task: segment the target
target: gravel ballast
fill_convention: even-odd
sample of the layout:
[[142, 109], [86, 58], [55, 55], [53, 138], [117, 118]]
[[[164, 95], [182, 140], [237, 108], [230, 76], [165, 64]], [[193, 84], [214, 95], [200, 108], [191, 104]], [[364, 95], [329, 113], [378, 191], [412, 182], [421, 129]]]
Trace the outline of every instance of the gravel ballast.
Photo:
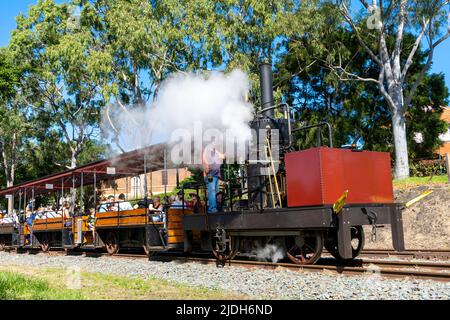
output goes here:
[[275, 270], [251, 269], [239, 267], [226, 267], [220, 270], [213, 265], [204, 265], [196, 263], [162, 262], [123, 258], [113, 259], [106, 257], [93, 258], [78, 256], [52, 256], [43, 254], [35, 255], [0, 252], [0, 266], [17, 265], [26, 265], [32, 267], [45, 267], [72, 270], [76, 268], [82, 271], [145, 278], [158, 278], [178, 283], [228, 291], [248, 295], [255, 298], [270, 299], [397, 299], [450, 299], [450, 283], [427, 280], [399, 279], [385, 279], [376, 274], [358, 276], [349, 276], [321, 273], [297, 272], [285, 269]]

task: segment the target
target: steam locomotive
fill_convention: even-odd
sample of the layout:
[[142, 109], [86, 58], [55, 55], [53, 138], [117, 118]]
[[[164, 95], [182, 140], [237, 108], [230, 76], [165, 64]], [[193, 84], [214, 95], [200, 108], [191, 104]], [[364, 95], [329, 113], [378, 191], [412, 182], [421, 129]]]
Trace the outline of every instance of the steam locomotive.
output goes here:
[[[293, 129], [289, 106], [285, 104], [275, 106], [273, 94], [273, 78], [270, 64], [264, 63], [260, 65], [260, 80], [262, 108], [251, 124], [252, 129], [265, 131], [266, 135], [257, 135], [256, 148], [257, 163], [246, 163], [241, 170], [246, 173], [239, 178], [246, 180], [242, 185], [247, 198], [233, 206], [231, 212], [186, 215], [183, 220], [185, 235], [184, 247], [188, 252], [192, 248], [193, 234], [200, 231], [205, 249], [210, 245], [216, 258], [220, 261], [234, 258], [238, 253], [242, 255], [254, 255], [265, 248], [282, 250], [291, 261], [297, 264], [314, 264], [321, 256], [324, 247], [338, 260], [348, 261], [358, 256], [364, 246], [365, 237], [363, 225], [372, 226], [375, 233], [377, 225], [391, 225], [394, 250], [404, 251], [404, 244], [402, 222], [402, 212], [400, 206], [394, 203], [392, 181], [390, 166], [390, 157], [388, 153], [333, 148], [331, 126], [325, 123]], [[303, 130], [327, 125], [329, 132], [329, 146], [325, 147], [320, 146], [306, 150], [297, 151], [293, 149], [295, 131]], [[285, 108], [285, 118], [275, 118], [274, 110], [281, 107]], [[277, 135], [277, 145], [272, 145], [273, 134]], [[233, 194], [230, 190], [228, 199], [233, 199]], [[277, 160], [272, 156], [278, 154]]]
[[[404, 251], [404, 244], [401, 207], [394, 202], [389, 153], [333, 148], [331, 125], [324, 123], [293, 129], [294, 123], [290, 117], [291, 113], [287, 104], [274, 105], [271, 64], [262, 63], [260, 67], [261, 108], [249, 126], [259, 133], [247, 161], [238, 164], [238, 183], [226, 179], [225, 207], [221, 212], [210, 214], [205, 211], [196, 211], [184, 204], [180, 207], [166, 206], [166, 221], [154, 221], [155, 213], [147, 206], [136, 209], [102, 212], [98, 210], [99, 182], [143, 175], [147, 193], [147, 174], [162, 169], [164, 173], [172, 165], [167, 156], [167, 145], [161, 144], [122, 154], [112, 159], [100, 161], [0, 190], [0, 195], [9, 198], [19, 214], [18, 221], [0, 224], [0, 249], [5, 247], [48, 250], [52, 248], [62, 248], [67, 250], [104, 249], [110, 254], [115, 254], [122, 248], [143, 247], [147, 254], [163, 251], [181, 250], [188, 254], [199, 250], [212, 252], [220, 264], [238, 255], [257, 256], [260, 251], [276, 251], [279, 257], [286, 257], [296, 264], [314, 264], [321, 256], [324, 248], [337, 259], [347, 261], [356, 258], [363, 248], [365, 239], [363, 226], [371, 226], [374, 232], [379, 225], [391, 225], [394, 250]], [[33, 205], [38, 197], [47, 197], [52, 194], [61, 200], [70, 197], [70, 216], [50, 216], [45, 212], [43, 218], [30, 221], [25, 216], [27, 210], [34, 211]], [[296, 131], [317, 128], [328, 127], [328, 146], [319, 146], [305, 150], [295, 150], [294, 136]], [[90, 204], [84, 191], [86, 186], [91, 186]], [[275, 110], [284, 110], [284, 117], [275, 117]], [[184, 185], [181, 191], [192, 188], [200, 187]], [[86, 210], [91, 205], [94, 211]]]

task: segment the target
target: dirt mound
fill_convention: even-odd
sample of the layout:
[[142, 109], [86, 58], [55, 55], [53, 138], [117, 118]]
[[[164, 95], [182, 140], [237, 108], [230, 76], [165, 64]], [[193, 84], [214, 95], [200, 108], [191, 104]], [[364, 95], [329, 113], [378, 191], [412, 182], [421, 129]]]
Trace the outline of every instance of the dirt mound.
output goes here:
[[[423, 192], [427, 190], [433, 190], [433, 192], [425, 198], [411, 207], [403, 211], [403, 223], [406, 249], [450, 249], [450, 186], [446, 185], [435, 185], [431, 186], [421, 186], [404, 189], [400, 189], [394, 190], [396, 202], [404, 203], [418, 196]], [[391, 232], [389, 226], [377, 229], [377, 238], [375, 242], [371, 241], [370, 236], [372, 227], [365, 227], [366, 237], [366, 249], [373, 248], [392, 248]]]

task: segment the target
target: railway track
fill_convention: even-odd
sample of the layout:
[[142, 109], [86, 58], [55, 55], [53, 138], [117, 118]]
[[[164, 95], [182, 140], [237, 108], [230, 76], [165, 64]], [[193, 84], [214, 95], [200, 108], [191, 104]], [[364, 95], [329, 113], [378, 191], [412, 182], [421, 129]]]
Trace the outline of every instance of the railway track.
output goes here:
[[387, 249], [366, 249], [361, 252], [360, 257], [364, 258], [365, 257], [377, 257], [382, 258], [391, 257], [405, 259], [412, 259], [435, 260], [450, 260], [450, 250], [443, 249], [431, 250], [406, 250], [402, 252], [397, 252], [393, 250]]
[[[373, 260], [369, 259], [355, 260], [352, 265], [338, 265], [334, 259], [321, 259], [317, 264], [301, 266], [290, 263], [277, 263], [257, 261], [239, 260], [235, 260], [227, 261], [225, 265], [231, 267], [236, 266], [252, 268], [260, 268], [276, 270], [285, 269], [295, 271], [328, 272], [346, 275], [378, 275], [386, 277], [402, 278], [409, 277], [415, 279], [423, 279], [450, 282], [450, 263], [443, 263], [404, 261]], [[215, 259], [188, 257], [158, 257], [157, 260], [168, 261], [190, 262], [206, 264], [217, 264]]]
[[[234, 267], [257, 268], [276, 270], [288, 270], [300, 272], [323, 272], [331, 274], [379, 276], [393, 278], [403, 278], [408, 277], [414, 279], [420, 279], [450, 282], [450, 263], [446, 262], [417, 261], [405, 260], [393, 260], [366, 258], [357, 259], [345, 265], [339, 264], [332, 258], [321, 258], [316, 265], [306, 265], [302, 266], [291, 263], [280, 262], [276, 263], [261, 261], [247, 260], [237, 259], [225, 262], [225, 267]], [[100, 257], [107, 257], [113, 259], [149, 259], [155, 261], [186, 263], [217, 264], [217, 261], [211, 255], [185, 256], [181, 253], [177, 254], [173, 253], [160, 253], [149, 258], [145, 255], [132, 253], [121, 253], [111, 256], [105, 253], [91, 252], [73, 252], [69, 255], [74, 255], [93, 258]], [[62, 251], [51, 251], [44, 254], [53, 255], [67, 255]], [[389, 250], [374, 250], [378, 252]], [[409, 253], [414, 256], [414, 252]]]

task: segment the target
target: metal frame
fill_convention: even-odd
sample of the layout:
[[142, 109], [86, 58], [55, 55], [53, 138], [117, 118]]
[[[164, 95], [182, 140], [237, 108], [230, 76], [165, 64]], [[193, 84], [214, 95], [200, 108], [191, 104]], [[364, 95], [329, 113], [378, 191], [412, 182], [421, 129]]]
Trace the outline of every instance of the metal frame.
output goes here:
[[336, 215], [331, 206], [317, 207], [306, 207], [271, 209], [266, 209], [262, 212], [256, 211], [249, 211], [211, 214], [207, 215], [197, 214], [185, 216], [183, 220], [183, 227], [185, 231], [208, 231], [219, 226], [228, 232], [237, 234], [243, 232], [256, 235], [267, 234], [275, 230], [279, 230], [284, 232], [296, 230], [324, 230], [336, 228], [338, 236], [339, 252], [344, 259], [352, 258], [351, 239], [351, 226], [375, 225], [367, 213], [370, 212], [376, 216], [376, 224], [391, 224], [392, 236], [394, 249], [398, 251], [404, 251], [403, 225], [401, 208], [395, 204], [374, 205], [370, 204], [345, 206], [342, 211]]

